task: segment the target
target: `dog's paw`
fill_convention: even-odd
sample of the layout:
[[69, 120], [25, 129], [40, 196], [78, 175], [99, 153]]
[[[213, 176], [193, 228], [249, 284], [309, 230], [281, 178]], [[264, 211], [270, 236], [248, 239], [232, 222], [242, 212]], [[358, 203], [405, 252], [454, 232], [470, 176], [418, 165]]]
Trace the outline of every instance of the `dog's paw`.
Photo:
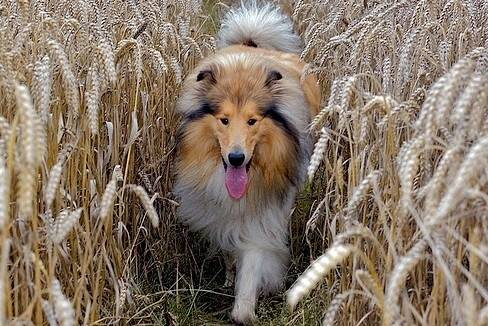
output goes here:
[[252, 322], [256, 320], [256, 316], [254, 311], [254, 307], [255, 306], [250, 303], [238, 303], [236, 302], [235, 304], [231, 315], [234, 322], [239, 325], [248, 325], [252, 323]]

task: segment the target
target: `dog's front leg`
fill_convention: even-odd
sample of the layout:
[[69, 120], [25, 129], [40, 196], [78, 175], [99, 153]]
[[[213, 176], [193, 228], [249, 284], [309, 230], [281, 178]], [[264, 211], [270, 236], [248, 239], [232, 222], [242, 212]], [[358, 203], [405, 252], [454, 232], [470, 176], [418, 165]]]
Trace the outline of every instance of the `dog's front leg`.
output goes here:
[[236, 297], [232, 313], [232, 317], [236, 322], [243, 323], [248, 323], [255, 319], [255, 308], [258, 295], [261, 290], [268, 292], [272, 292], [278, 289], [282, 283], [285, 270], [288, 251], [284, 247], [282, 251], [273, 251], [258, 249], [239, 250], [237, 265], [237, 277], [235, 289], [235, 293]]
[[255, 319], [255, 306], [258, 293], [258, 288], [260, 284], [259, 269], [262, 260], [262, 256], [259, 250], [243, 250], [238, 253], [237, 270], [237, 277], [235, 287], [235, 300], [232, 315], [233, 320], [239, 323], [248, 323]]

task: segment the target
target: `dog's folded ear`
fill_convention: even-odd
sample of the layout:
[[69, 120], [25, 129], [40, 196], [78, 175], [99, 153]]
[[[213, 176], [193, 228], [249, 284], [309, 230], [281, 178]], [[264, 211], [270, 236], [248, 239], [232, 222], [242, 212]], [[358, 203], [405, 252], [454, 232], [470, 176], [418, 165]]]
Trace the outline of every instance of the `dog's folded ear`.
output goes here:
[[208, 80], [209, 81], [213, 84], [216, 82], [215, 76], [213, 71], [209, 69], [207, 69], [199, 72], [196, 79], [197, 82], [204, 80]]
[[269, 72], [265, 83], [266, 86], [271, 86], [277, 81], [281, 80], [282, 78], [282, 77], [281, 73], [275, 70], [273, 70]]

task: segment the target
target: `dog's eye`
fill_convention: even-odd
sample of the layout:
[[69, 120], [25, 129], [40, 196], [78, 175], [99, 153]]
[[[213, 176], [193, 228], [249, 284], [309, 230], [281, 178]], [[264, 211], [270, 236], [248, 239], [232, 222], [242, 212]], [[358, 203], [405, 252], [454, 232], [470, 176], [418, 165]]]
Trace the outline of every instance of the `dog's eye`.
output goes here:
[[227, 118], [223, 118], [219, 120], [223, 123], [222, 124], [226, 125], [230, 122], [229, 121]]
[[246, 122], [249, 123], [247, 124], [251, 126], [255, 124], [257, 120], [255, 119], [250, 119]]

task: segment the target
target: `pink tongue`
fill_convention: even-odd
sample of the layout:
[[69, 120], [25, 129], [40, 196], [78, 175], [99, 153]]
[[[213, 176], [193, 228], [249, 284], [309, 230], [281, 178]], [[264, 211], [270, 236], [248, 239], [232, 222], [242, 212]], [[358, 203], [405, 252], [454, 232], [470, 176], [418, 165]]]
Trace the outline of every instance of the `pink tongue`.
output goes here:
[[229, 166], [225, 173], [225, 184], [229, 194], [233, 199], [240, 199], [245, 193], [248, 180], [247, 172], [245, 166], [237, 168]]

